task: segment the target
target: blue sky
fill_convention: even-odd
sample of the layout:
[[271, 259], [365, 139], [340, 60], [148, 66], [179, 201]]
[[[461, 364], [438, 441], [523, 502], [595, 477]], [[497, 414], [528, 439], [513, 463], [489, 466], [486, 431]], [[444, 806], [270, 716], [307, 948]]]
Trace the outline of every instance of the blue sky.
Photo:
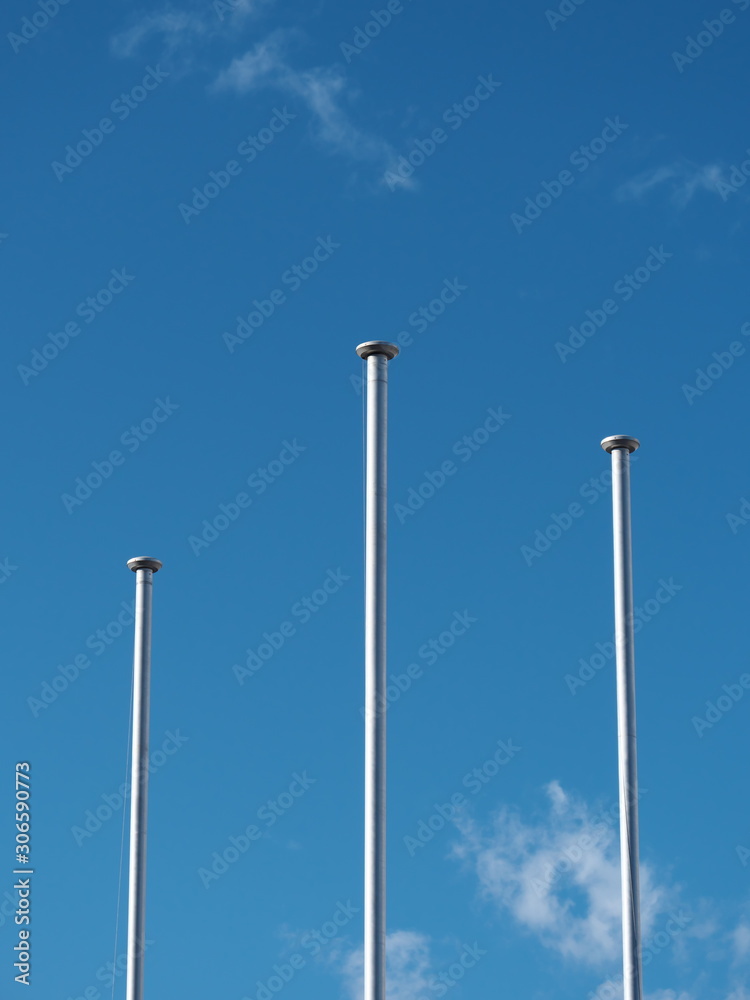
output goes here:
[[152, 554], [165, 562], [155, 581], [147, 994], [255, 1000], [359, 996], [362, 889], [362, 369], [354, 346], [372, 338], [401, 343], [391, 374], [390, 536], [389, 887], [390, 1000], [502, 996], [563, 1000], [620, 996], [610, 491], [601, 437], [622, 432], [642, 439], [633, 466], [638, 695], [646, 989], [649, 1000], [749, 1000], [750, 858], [747, 619], [750, 488], [743, 444], [750, 344], [746, 267], [750, 136], [744, 111], [750, 3], [563, 1], [559, 4], [298, 4], [267, 0], [142, 5], [13, 0], [4, 7], [5, 195], [2, 214], [4, 463], [0, 587], [6, 668], [0, 746], [7, 806], [0, 828], [2, 996], [25, 990], [13, 981], [13, 769], [28, 760], [32, 778], [32, 997], [93, 1000], [114, 995], [107, 963], [124, 949], [124, 905], [115, 942], [132, 651], [130, 556]]

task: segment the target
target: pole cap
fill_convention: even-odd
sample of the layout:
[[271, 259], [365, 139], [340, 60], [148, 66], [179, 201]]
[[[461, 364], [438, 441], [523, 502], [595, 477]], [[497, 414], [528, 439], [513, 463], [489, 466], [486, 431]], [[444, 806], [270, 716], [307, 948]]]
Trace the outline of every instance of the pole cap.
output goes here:
[[127, 561], [128, 568], [132, 571], [135, 572], [140, 569], [149, 569], [155, 572], [162, 568], [162, 562], [157, 559], [149, 557], [135, 557]]
[[633, 437], [626, 435], [614, 435], [601, 440], [601, 446], [606, 452], [610, 453], [616, 449], [626, 449], [631, 454], [640, 447], [640, 441]]
[[394, 344], [382, 341], [371, 341], [359, 345], [356, 349], [356, 352], [360, 358], [365, 359], [371, 355], [378, 354], [382, 354], [386, 356], [387, 360], [391, 360], [399, 354], [399, 348]]

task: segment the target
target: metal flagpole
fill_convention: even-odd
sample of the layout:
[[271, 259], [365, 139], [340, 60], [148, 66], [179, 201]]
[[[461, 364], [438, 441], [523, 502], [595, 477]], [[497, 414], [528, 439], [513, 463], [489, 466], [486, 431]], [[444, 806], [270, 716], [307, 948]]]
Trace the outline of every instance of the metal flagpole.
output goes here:
[[603, 439], [600, 446], [611, 455], [612, 466], [614, 552], [614, 584], [617, 696], [622, 910], [624, 1000], [643, 1000], [642, 977], [639, 872], [637, 755], [636, 734], [634, 631], [630, 481], [630, 454], [639, 447], [639, 441], [633, 437], [617, 435]]
[[367, 410], [365, 547], [365, 766], [364, 1000], [386, 1000], [386, 621], [387, 459], [387, 393], [388, 363], [400, 352], [394, 344], [376, 341], [357, 346], [357, 354], [367, 362]]
[[163, 565], [158, 559], [139, 557], [128, 561], [127, 565], [136, 575], [133, 714], [132, 744], [128, 922], [126, 1000], [142, 1000], [145, 944], [145, 910], [149, 736], [152, 597], [152, 577]]

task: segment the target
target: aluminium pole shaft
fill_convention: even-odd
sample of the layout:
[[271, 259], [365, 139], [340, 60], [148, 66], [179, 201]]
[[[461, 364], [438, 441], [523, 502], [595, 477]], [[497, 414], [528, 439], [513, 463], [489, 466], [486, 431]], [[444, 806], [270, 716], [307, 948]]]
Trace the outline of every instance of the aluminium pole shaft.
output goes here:
[[614, 590], [616, 653], [621, 872], [624, 1000], [643, 1000], [639, 872], [638, 796], [635, 687], [635, 658], [630, 479], [630, 454], [639, 447], [639, 440], [618, 434], [602, 441], [602, 447], [611, 454], [612, 463], [614, 558]]
[[138, 557], [128, 561], [128, 566], [136, 575], [135, 628], [133, 678], [133, 704], [131, 782], [127, 964], [126, 1000], [143, 1000], [145, 936], [145, 912], [149, 739], [151, 649], [153, 574], [163, 566], [159, 560], [146, 557]]
[[367, 361], [366, 507], [365, 516], [365, 767], [364, 926], [364, 1000], [385, 1000], [386, 991], [386, 626], [387, 512], [387, 396], [388, 362], [398, 354], [398, 347], [382, 342], [368, 342], [357, 347], [357, 354]]

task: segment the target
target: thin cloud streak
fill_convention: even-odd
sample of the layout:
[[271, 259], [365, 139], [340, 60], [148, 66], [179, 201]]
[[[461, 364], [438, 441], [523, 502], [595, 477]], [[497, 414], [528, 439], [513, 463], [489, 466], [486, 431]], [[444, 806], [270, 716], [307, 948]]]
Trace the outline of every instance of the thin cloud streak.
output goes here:
[[[346, 78], [339, 69], [332, 67], [320, 67], [299, 71], [292, 68], [283, 56], [283, 33], [277, 32], [232, 62], [216, 79], [211, 89], [216, 92], [231, 91], [241, 94], [263, 87], [275, 88], [304, 102], [313, 117], [316, 139], [336, 153], [343, 154], [353, 160], [373, 163], [384, 172], [396, 161], [396, 155], [390, 144], [382, 138], [368, 134], [355, 126], [342, 106], [343, 102], [351, 97]], [[410, 187], [409, 181], [403, 181], [403, 187]]]
[[722, 168], [715, 163], [700, 167], [687, 163], [678, 162], [644, 172], [619, 186], [615, 193], [616, 199], [623, 202], [630, 201], [642, 201], [656, 188], [668, 183], [671, 190], [670, 199], [678, 208], [684, 208], [690, 203], [698, 192], [705, 191], [720, 195], [718, 185], [723, 175]]
[[182, 45], [188, 41], [206, 34], [207, 26], [204, 20], [196, 14], [186, 11], [180, 11], [166, 8], [159, 12], [147, 15], [129, 28], [124, 30], [112, 39], [112, 47], [114, 54], [122, 58], [129, 58], [135, 56], [144, 44], [152, 38], [159, 37], [163, 39], [166, 55], [171, 55]]
[[249, 15], [257, 13], [272, 0], [214, 0], [213, 4], [203, 4], [187, 9], [178, 9], [169, 4], [143, 16], [111, 39], [111, 47], [114, 54], [121, 58], [134, 58], [149, 42], [158, 41], [163, 45], [159, 58], [171, 63], [179, 54], [189, 67], [192, 61], [193, 51], [198, 44], [203, 44], [215, 38], [228, 36], [241, 26]]

